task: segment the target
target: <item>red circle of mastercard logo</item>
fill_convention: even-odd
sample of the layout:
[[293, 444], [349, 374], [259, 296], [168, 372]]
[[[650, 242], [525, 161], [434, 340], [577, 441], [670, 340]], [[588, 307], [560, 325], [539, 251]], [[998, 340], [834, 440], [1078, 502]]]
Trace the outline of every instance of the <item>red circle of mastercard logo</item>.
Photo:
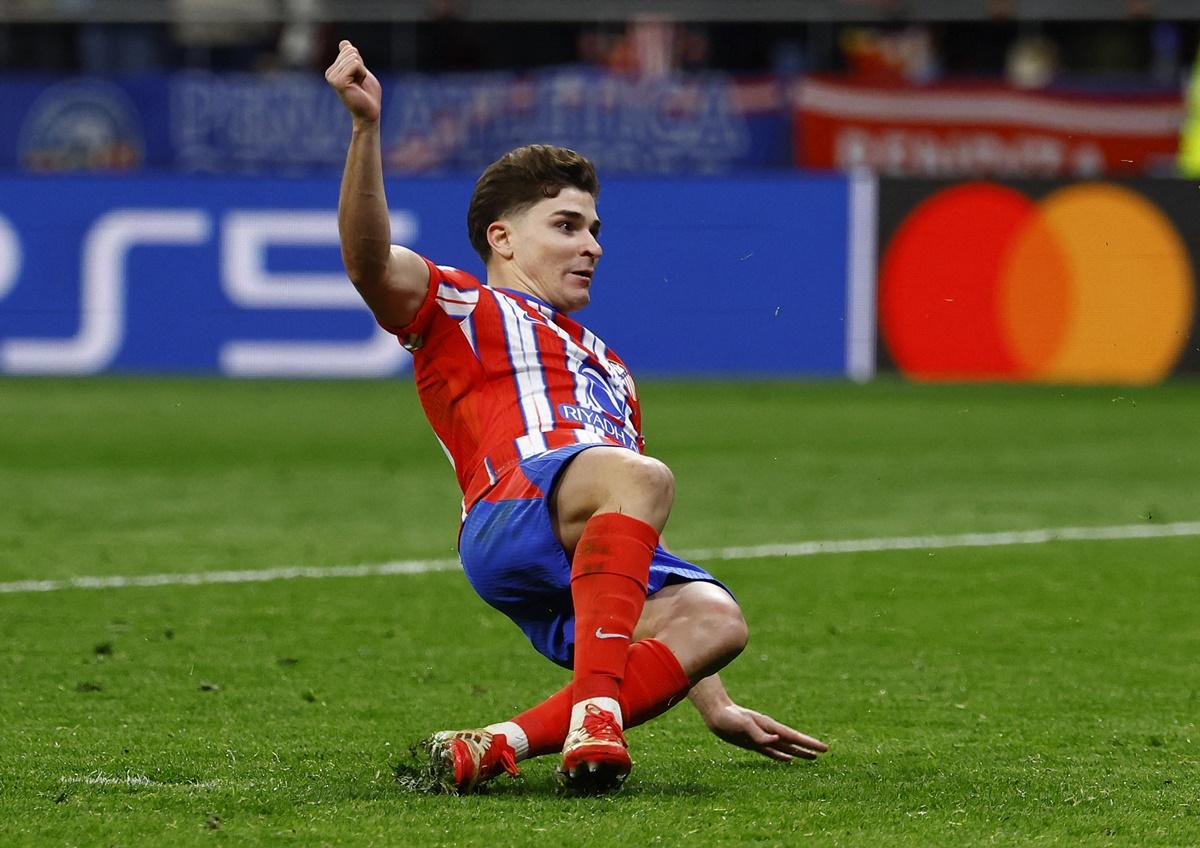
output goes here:
[[989, 183], [970, 183], [947, 189], [923, 201], [905, 218], [888, 245], [881, 264], [879, 302], [881, 331], [893, 360], [904, 375], [925, 380], [1027, 380], [1081, 383], [1150, 383], [1165, 378], [1182, 352], [1192, 325], [1194, 294], [1191, 265], [1183, 240], [1164, 213], [1143, 196], [1127, 188], [1106, 184], [1079, 184], [1059, 189], [1036, 202], [1012, 188]]

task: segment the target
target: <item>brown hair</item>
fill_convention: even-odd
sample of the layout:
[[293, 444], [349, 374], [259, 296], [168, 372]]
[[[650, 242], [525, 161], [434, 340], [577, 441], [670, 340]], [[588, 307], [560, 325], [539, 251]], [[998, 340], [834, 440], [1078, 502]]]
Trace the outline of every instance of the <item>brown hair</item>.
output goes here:
[[598, 198], [599, 183], [593, 162], [573, 150], [550, 145], [535, 144], [514, 149], [487, 167], [478, 180], [468, 208], [467, 223], [471, 244], [486, 264], [492, 254], [487, 238], [488, 227], [500, 218], [523, 210], [543, 199], [555, 197], [564, 187], [575, 187]]

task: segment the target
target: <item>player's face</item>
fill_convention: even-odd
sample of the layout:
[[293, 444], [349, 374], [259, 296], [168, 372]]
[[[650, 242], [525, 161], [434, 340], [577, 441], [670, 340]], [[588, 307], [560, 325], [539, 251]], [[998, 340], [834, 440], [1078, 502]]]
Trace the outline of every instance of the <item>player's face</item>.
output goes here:
[[528, 288], [529, 292], [562, 312], [570, 312], [586, 306], [590, 299], [589, 291], [596, 265], [603, 251], [597, 239], [600, 228], [594, 196], [577, 188], [567, 186], [556, 197], [543, 199], [516, 216], [510, 221], [514, 268], [517, 278]]

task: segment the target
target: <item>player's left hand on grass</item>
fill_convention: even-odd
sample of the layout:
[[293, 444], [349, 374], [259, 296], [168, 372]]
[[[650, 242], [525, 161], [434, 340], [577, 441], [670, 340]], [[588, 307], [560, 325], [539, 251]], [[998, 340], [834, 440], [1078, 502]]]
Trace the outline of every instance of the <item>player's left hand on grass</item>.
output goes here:
[[795, 758], [814, 759], [821, 753], [828, 751], [828, 745], [817, 739], [802, 733], [766, 715], [735, 704], [728, 704], [706, 717], [709, 729], [720, 738], [728, 743], [754, 751], [777, 761], [789, 762]]

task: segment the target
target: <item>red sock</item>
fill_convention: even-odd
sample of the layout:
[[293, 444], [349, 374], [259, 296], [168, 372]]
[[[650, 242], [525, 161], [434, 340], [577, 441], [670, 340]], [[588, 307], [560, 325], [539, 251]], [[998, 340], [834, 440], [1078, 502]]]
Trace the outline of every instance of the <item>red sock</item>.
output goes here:
[[[619, 697], [627, 728], [646, 722], [664, 712], [684, 697], [692, 684], [669, 648], [658, 640], [641, 640], [629, 649], [624, 681]], [[573, 701], [573, 685], [568, 685], [534, 707], [511, 719], [525, 731], [529, 744], [529, 758], [561, 751], [567, 733]]]
[[625, 719], [623, 727], [628, 728], [650, 721], [681, 701], [690, 689], [692, 684], [677, 658], [665, 643], [651, 638], [634, 643], [629, 652], [625, 679], [622, 686], [619, 699]]
[[561, 752], [567, 733], [573, 703], [572, 694], [572, 684], [567, 685], [541, 703], [510, 719], [520, 726], [527, 736], [529, 749], [527, 757], [532, 757]]
[[587, 523], [577, 545], [572, 565], [571, 590], [575, 614], [574, 695], [576, 702], [595, 697], [618, 698], [633, 634], [645, 602], [649, 568], [659, 537], [658, 531], [643, 521], [618, 513], [604, 513], [592, 517]]

